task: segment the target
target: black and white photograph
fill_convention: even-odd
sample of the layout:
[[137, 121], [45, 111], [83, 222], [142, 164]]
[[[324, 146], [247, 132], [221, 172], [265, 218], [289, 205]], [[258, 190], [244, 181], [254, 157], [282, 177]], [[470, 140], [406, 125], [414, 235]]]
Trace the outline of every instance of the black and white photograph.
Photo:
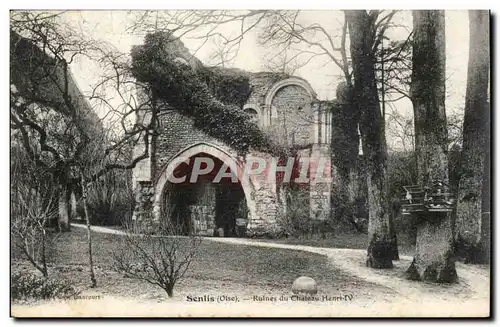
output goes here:
[[492, 14], [489, 10], [297, 9], [190, 9], [43, 10], [28, 9], [9, 10], [10, 129], [9, 170], [10, 318], [130, 318], [269, 318], [490, 318], [492, 313], [491, 145], [491, 44]]

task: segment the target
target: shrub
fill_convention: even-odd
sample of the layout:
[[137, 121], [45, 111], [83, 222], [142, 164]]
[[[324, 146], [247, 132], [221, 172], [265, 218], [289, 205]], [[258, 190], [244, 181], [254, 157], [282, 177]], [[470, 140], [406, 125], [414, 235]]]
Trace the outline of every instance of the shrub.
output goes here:
[[32, 299], [36, 300], [49, 299], [56, 299], [73, 297], [79, 294], [79, 291], [75, 290], [73, 286], [67, 281], [62, 280], [45, 278], [37, 276], [35, 274], [24, 271], [11, 274], [11, 300], [27, 300]]
[[[130, 172], [117, 172], [113, 171], [102, 178], [90, 188], [87, 199], [90, 221], [91, 225], [118, 225], [125, 221], [130, 220], [132, 213], [135, 201], [130, 181], [131, 179]], [[78, 210], [78, 216], [84, 217], [83, 207], [80, 202]]]
[[113, 269], [127, 277], [145, 281], [149, 283], [160, 287], [166, 292], [169, 297], [172, 297], [174, 288], [177, 282], [183, 278], [191, 263], [201, 243], [202, 239], [192, 234], [187, 237], [179, 237], [182, 233], [181, 227], [165, 219], [156, 224], [156, 234], [139, 234], [143, 229], [144, 226], [129, 226], [125, 235], [120, 240], [121, 243], [117, 250], [112, 253]]
[[416, 154], [413, 152], [393, 152], [388, 154], [388, 170], [389, 192], [389, 199], [400, 199], [402, 196], [404, 191], [403, 186], [408, 185], [412, 185], [417, 183]]
[[47, 267], [46, 249], [49, 245], [48, 232], [47, 228], [50, 221], [57, 217], [57, 197], [54, 191], [57, 187], [53, 182], [50, 174], [42, 168], [38, 168], [25, 153], [18, 149], [12, 152], [14, 155], [11, 162], [11, 176], [12, 184], [10, 185], [11, 197], [10, 234], [13, 247], [20, 251], [25, 258], [38, 270], [46, 277], [48, 276]]
[[306, 189], [293, 186], [288, 185], [282, 186], [282, 190], [280, 196], [280, 201], [283, 205], [283, 210], [278, 211], [277, 223], [284, 235], [290, 235], [294, 236], [310, 234], [312, 230], [312, 221], [310, 217], [310, 211], [309, 194]]
[[389, 198], [391, 202], [391, 213], [394, 220], [394, 225], [398, 235], [399, 244], [404, 243], [414, 244], [416, 236], [416, 225], [414, 219], [410, 216], [402, 215], [400, 201], [404, 193], [403, 186], [416, 184], [417, 182], [416, 156], [415, 152], [393, 152], [388, 154], [388, 169], [389, 191]]

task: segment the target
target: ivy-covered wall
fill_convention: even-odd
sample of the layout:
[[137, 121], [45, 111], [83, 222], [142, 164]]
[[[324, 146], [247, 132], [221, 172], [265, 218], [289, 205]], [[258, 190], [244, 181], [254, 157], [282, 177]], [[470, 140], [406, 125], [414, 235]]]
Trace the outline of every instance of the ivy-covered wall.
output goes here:
[[[160, 51], [167, 51], [169, 57], [192, 69], [189, 76], [183, 74], [182, 69], [174, 65], [170, 67], [184, 85], [168, 87], [155, 80], [150, 82], [146, 73], [151, 74], [158, 69], [144, 61], [152, 55], [158, 61], [164, 61], [143, 49], [135, 52], [146, 52], [147, 55], [135, 55], [139, 79], [157, 89], [160, 95], [158, 102], [160, 109], [158, 135], [152, 139], [150, 159], [143, 162], [134, 169], [135, 180], [150, 181], [154, 188], [165, 173], [166, 166], [180, 151], [198, 145], [210, 155], [217, 155], [219, 150], [210, 151], [210, 147], [219, 149], [232, 160], [243, 164], [250, 156], [265, 158], [268, 162], [278, 154], [273, 149], [296, 148], [303, 154], [307, 154], [317, 167], [320, 157], [327, 172], [330, 166], [330, 137], [324, 137], [332, 133], [331, 117], [328, 103], [319, 102], [309, 84], [300, 78], [265, 72], [251, 73], [235, 69], [207, 67], [189, 53], [180, 40], [174, 40]], [[278, 198], [276, 182], [264, 174], [252, 178], [251, 185], [243, 186], [249, 211], [246, 235], [276, 235], [279, 229], [276, 219], [282, 209]], [[310, 219], [328, 219], [330, 211], [330, 183], [321, 182], [308, 185], [310, 197]], [[186, 85], [191, 85], [198, 91], [208, 96], [207, 108], [199, 107], [204, 104], [196, 94], [192, 95]], [[257, 124], [249, 125], [244, 112], [249, 109], [257, 111]], [[169, 75], [161, 68], [158, 74], [165, 77]], [[194, 108], [178, 107], [183, 104], [192, 104]], [[140, 185], [151, 185], [148, 183], [135, 183], [140, 193]], [[185, 92], [182, 98], [171, 92]], [[141, 94], [140, 98], [147, 99], [148, 95]], [[211, 117], [215, 113], [222, 117]], [[199, 114], [196, 110], [207, 111]], [[315, 110], [322, 111], [316, 115]], [[156, 212], [162, 211], [155, 207]]]

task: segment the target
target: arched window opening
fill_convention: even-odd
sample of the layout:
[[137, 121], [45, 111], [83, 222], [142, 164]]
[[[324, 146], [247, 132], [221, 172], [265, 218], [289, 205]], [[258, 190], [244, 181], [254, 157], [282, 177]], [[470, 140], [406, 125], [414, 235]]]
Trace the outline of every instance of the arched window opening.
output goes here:
[[252, 121], [257, 124], [258, 124], [259, 120], [258, 114], [256, 110], [252, 108], [248, 108], [243, 111], [250, 116]]

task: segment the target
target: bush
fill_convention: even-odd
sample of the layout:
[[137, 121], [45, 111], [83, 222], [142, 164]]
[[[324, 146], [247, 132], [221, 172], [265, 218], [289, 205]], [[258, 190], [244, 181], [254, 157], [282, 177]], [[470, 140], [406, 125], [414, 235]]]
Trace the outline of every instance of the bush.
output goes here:
[[[87, 202], [91, 225], [121, 225], [123, 221], [131, 220], [131, 218], [135, 201], [130, 181], [131, 179], [130, 172], [111, 172], [104, 177], [92, 186], [87, 197]], [[81, 202], [78, 208], [78, 215], [84, 218], [84, 211]]]
[[49, 299], [56, 299], [73, 297], [79, 294], [68, 281], [59, 280], [40, 277], [32, 273], [24, 271], [23, 272], [19, 272], [11, 274], [11, 300], [27, 300], [32, 299], [36, 300]]
[[393, 152], [388, 154], [388, 167], [389, 193], [389, 199], [400, 199], [404, 192], [403, 186], [417, 184], [417, 165], [415, 152]]
[[172, 297], [174, 288], [178, 281], [182, 279], [189, 268], [202, 240], [200, 237], [192, 234], [187, 237], [178, 237], [182, 232], [182, 227], [172, 223], [167, 220], [161, 220], [156, 226], [156, 235], [146, 234], [138, 235], [138, 232], [143, 232], [143, 226], [130, 226], [125, 235], [119, 239], [121, 243], [116, 251], [112, 253], [112, 262], [114, 270], [122, 274], [126, 277], [145, 281], [149, 283], [160, 287], [166, 292], [169, 297]]
[[394, 225], [397, 232], [399, 244], [403, 243], [414, 244], [416, 236], [416, 225], [414, 219], [410, 216], [402, 215], [400, 201], [404, 194], [404, 190], [403, 186], [417, 184], [417, 179], [416, 156], [415, 152], [393, 152], [388, 154], [388, 165], [389, 197], [391, 205], [391, 213], [394, 220]]
[[293, 186], [287, 185], [282, 187], [280, 202], [283, 204], [283, 210], [278, 211], [277, 223], [284, 235], [295, 236], [309, 234], [313, 231], [312, 220], [310, 217], [310, 204], [309, 193], [307, 189], [300, 188], [300, 186]]

